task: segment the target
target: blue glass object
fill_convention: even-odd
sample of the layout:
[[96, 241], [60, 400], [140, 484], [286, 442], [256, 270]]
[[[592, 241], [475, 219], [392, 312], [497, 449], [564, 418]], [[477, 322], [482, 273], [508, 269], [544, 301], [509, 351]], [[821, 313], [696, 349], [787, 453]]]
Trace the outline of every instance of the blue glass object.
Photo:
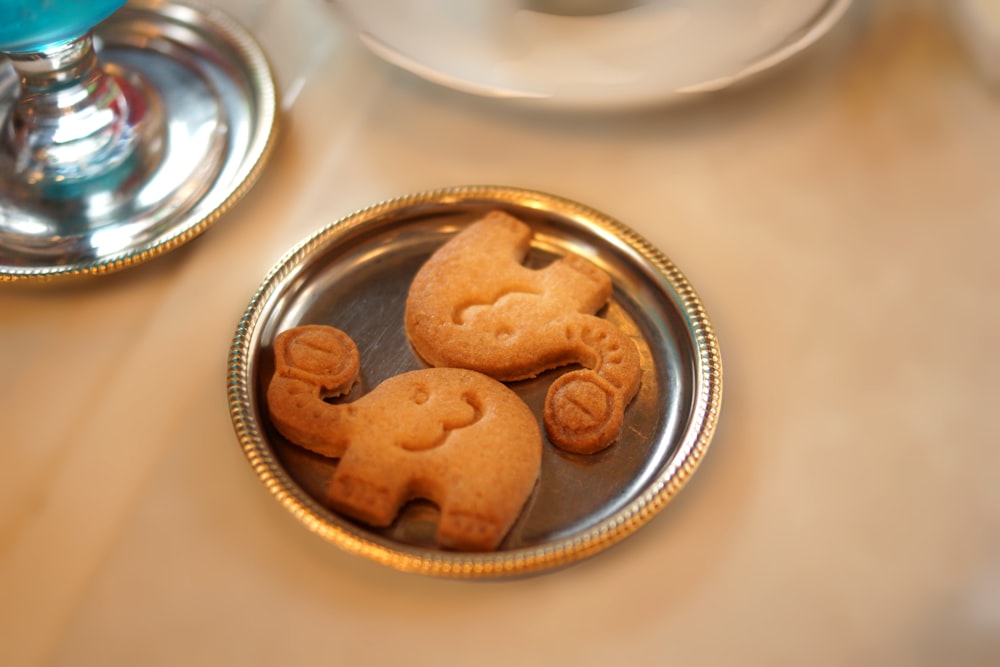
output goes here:
[[126, 0], [0, 0], [0, 52], [18, 52], [38, 50], [48, 45], [78, 37], [109, 16], [124, 4]]

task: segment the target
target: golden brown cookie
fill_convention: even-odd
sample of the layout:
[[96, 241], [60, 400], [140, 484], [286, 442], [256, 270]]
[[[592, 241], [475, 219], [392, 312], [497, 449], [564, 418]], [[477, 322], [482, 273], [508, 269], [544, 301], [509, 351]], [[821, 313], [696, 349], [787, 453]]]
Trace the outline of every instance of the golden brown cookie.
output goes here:
[[390, 526], [405, 502], [418, 497], [433, 502], [441, 509], [436, 538], [440, 547], [478, 552], [495, 549], [518, 517], [538, 478], [541, 460], [541, 434], [531, 409], [503, 383], [467, 369], [437, 368], [414, 371], [390, 378], [365, 395], [350, 403], [334, 404], [323, 401], [324, 396], [345, 394], [356, 380], [360, 366], [358, 349], [347, 335], [331, 326], [309, 325], [282, 332], [274, 342], [276, 370], [268, 388], [267, 401], [272, 423], [290, 441], [323, 456], [340, 459], [325, 498], [332, 509], [376, 527]]
[[638, 351], [633, 341], [604, 319], [594, 314], [609, 302], [613, 288], [608, 274], [576, 254], [567, 255], [537, 271], [523, 265], [533, 235], [529, 226], [504, 212], [492, 211], [460, 232], [435, 252], [416, 274], [407, 296], [405, 319], [406, 332], [416, 352], [432, 366], [470, 368], [502, 381], [529, 379], [549, 369], [575, 364], [585, 367], [559, 377], [549, 389], [544, 409], [544, 421], [550, 440], [559, 447], [575, 453], [594, 453], [610, 445], [621, 432], [625, 408], [639, 389], [641, 371]]

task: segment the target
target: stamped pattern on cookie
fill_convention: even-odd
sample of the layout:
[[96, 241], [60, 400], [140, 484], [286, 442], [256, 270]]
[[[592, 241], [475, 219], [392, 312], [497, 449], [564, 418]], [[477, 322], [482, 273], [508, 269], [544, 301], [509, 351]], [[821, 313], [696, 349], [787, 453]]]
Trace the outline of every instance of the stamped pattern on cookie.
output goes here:
[[431, 366], [469, 368], [506, 382], [531, 378], [549, 369], [577, 364], [583, 367], [559, 377], [549, 389], [542, 415], [549, 438], [555, 445], [570, 452], [588, 454], [602, 450], [616, 440], [622, 428], [625, 408], [638, 391], [641, 375], [639, 354], [634, 342], [605, 319], [595, 315], [612, 297], [612, 283], [607, 273], [578, 255], [569, 254], [538, 270], [524, 266], [532, 235], [531, 227], [503, 211], [492, 211], [454, 236], [429, 258], [414, 277], [406, 300], [405, 330], [416, 352]]
[[535, 485], [541, 465], [541, 434], [532, 411], [513, 391], [498, 381], [468, 369], [434, 368], [409, 372], [387, 379], [365, 395], [349, 403], [329, 403], [323, 397], [345, 395], [356, 381], [360, 370], [360, 356], [352, 339], [339, 329], [321, 325], [307, 325], [281, 332], [274, 341], [275, 373], [268, 386], [267, 403], [272, 423], [289, 441], [325, 457], [340, 459], [324, 498], [330, 508], [378, 528], [390, 525], [406, 502], [416, 498], [428, 499], [440, 508], [436, 539], [440, 547], [477, 552], [496, 549], [513, 524]]

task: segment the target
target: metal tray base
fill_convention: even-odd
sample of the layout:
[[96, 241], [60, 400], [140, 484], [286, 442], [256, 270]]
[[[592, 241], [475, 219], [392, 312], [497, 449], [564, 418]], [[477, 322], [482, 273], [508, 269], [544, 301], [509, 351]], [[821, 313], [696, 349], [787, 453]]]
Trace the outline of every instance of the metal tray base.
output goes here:
[[[238, 328], [230, 355], [229, 400], [236, 433], [253, 467], [278, 500], [313, 531], [342, 547], [401, 570], [453, 576], [499, 576], [544, 570], [574, 561], [613, 544], [645, 523], [683, 486], [702, 458], [714, 430], [721, 398], [721, 361], [711, 325], [692, 288], [665, 256], [621, 223], [581, 205], [543, 193], [500, 187], [465, 187], [418, 194], [380, 204], [328, 226], [287, 255], [260, 286]], [[336, 464], [285, 441], [269, 423], [264, 395], [273, 370], [272, 342], [279, 332], [304, 323], [330, 324], [347, 332], [359, 345], [364, 392], [393, 375], [423, 367], [407, 341], [403, 323], [405, 300], [412, 277], [429, 255], [459, 229], [490, 209], [501, 208], [530, 224], [535, 232], [527, 265], [540, 266], [572, 251], [592, 259], [613, 278], [613, 300], [601, 314], [638, 342], [642, 364], [642, 387], [626, 411], [623, 436], [606, 450], [590, 456], [568, 454], [545, 442], [540, 480], [520, 518], [496, 552], [481, 554], [457, 553], [434, 548], [432, 540], [437, 508], [422, 502], [407, 506], [391, 527], [379, 531], [344, 518], [323, 507], [319, 500]], [[539, 417], [548, 385], [564, 368], [524, 382], [508, 383]]]
[[[86, 211], [74, 220], [56, 203], [45, 202], [31, 210], [15, 206], [11, 201], [0, 199], [0, 281], [87, 274], [102, 274], [136, 265], [190, 241], [218, 219], [252, 186], [271, 152], [277, 117], [276, 91], [270, 68], [259, 46], [245, 30], [217, 10], [152, 0], [133, 0], [95, 29], [95, 44], [102, 61], [139, 75], [156, 93], [168, 121], [161, 162], [133, 191], [126, 205], [103, 217], [88, 216]], [[0, 119], [4, 118], [19, 85], [12, 69], [0, 62]]]

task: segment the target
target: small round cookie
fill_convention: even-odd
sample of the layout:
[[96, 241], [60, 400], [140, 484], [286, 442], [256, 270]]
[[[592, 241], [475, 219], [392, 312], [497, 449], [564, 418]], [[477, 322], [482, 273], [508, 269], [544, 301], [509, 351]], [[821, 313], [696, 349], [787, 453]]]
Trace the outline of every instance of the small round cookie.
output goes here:
[[272, 423], [290, 441], [323, 456], [340, 459], [325, 498], [333, 509], [372, 526], [390, 526], [405, 503], [417, 497], [431, 501], [441, 509], [436, 538], [440, 547], [468, 551], [486, 551], [496, 549], [521, 512], [536, 483], [540, 471], [542, 437], [532, 411], [512, 390], [492, 378], [467, 369], [436, 368], [413, 371], [390, 378], [351, 403], [333, 404], [323, 400], [324, 395], [346, 393], [356, 379], [360, 365], [357, 348], [346, 334], [329, 326], [310, 325], [281, 332], [274, 343], [276, 371], [268, 387], [267, 401]]
[[578, 364], [584, 367], [558, 379], [549, 389], [543, 414], [547, 433], [554, 445], [570, 452], [588, 454], [602, 450], [616, 440], [622, 428], [625, 408], [639, 390], [641, 371], [639, 355], [634, 342], [606, 320], [595, 315], [611, 299], [612, 285], [608, 275], [578, 255], [569, 254], [538, 270], [524, 266], [533, 231], [526, 224], [502, 211], [492, 211], [454, 236], [427, 260], [412, 281], [406, 304], [405, 328], [414, 350], [432, 366], [470, 368], [505, 382], [531, 378], [549, 369]]

